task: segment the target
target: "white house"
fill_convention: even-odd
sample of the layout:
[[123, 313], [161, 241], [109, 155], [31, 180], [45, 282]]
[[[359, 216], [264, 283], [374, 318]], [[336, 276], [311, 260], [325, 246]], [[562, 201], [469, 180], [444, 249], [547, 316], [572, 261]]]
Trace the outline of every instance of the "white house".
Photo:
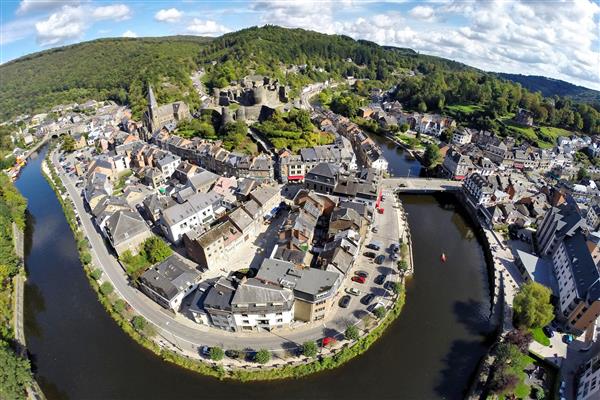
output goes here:
[[222, 200], [222, 196], [215, 193], [204, 193], [200, 192], [194, 194], [188, 198], [181, 204], [176, 204], [166, 209], [161, 212], [161, 225], [164, 232], [167, 237], [171, 242], [176, 243], [180, 242], [184, 234], [199, 226], [208, 224], [215, 219], [215, 215], [214, 210], [220, 206]]

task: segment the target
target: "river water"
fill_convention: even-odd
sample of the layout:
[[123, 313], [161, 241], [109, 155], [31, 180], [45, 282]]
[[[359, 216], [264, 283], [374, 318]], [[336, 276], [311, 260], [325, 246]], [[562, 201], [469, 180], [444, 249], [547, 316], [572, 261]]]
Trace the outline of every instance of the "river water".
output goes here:
[[[132, 341], [107, 315], [89, 286], [77, 256], [76, 246], [55, 195], [41, 175], [40, 164], [45, 150], [25, 167], [16, 185], [29, 202], [30, 222], [26, 238], [26, 266], [28, 273], [25, 302], [27, 339], [38, 380], [48, 399], [263, 399], [439, 399], [461, 399], [479, 362], [489, 343], [495, 325], [488, 320], [490, 304], [486, 267], [483, 251], [467, 218], [451, 196], [406, 196], [402, 198], [407, 211], [414, 244], [415, 275], [407, 284], [407, 302], [401, 315], [384, 336], [364, 355], [335, 370], [298, 380], [261, 383], [242, 383], [217, 380], [192, 373], [162, 361]], [[416, 170], [420, 167], [390, 148], [386, 156], [396, 174], [407, 173], [407, 167]], [[440, 263], [441, 251], [449, 257], [445, 264]], [[394, 153], [403, 159], [389, 158]]]

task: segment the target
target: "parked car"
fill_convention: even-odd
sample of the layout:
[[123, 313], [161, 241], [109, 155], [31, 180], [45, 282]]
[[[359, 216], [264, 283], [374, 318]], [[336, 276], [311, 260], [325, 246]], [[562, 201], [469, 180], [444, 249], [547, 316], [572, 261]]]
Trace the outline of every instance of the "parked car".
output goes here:
[[374, 242], [369, 243], [366, 247], [370, 249], [375, 250], [377, 251], [381, 249], [381, 243], [376, 241], [372, 241]]
[[200, 350], [201, 355], [206, 356], [208, 357], [210, 354], [210, 348], [207, 346], [202, 346]]
[[390, 251], [393, 253], [397, 253], [399, 251], [400, 247], [398, 243], [394, 243], [390, 244]]
[[360, 295], [361, 292], [358, 290], [354, 288], [347, 288], [346, 291], [349, 294], [356, 296]]
[[377, 226], [373, 226], [371, 230], [373, 233], [377, 233], [378, 232], [378, 228]]
[[369, 275], [368, 272], [360, 270], [355, 272], [355, 275], [365, 278], [365, 279], [368, 278]]
[[400, 258], [399, 257], [396, 253], [391, 253], [393, 254], [390, 254], [389, 258], [394, 261], [396, 261]]
[[385, 257], [384, 255], [380, 255], [376, 257], [374, 261], [375, 261], [376, 264], [383, 264], [384, 260], [385, 262]]
[[351, 279], [352, 281], [363, 284], [367, 280], [363, 277], [359, 276], [353, 276]]
[[387, 277], [385, 274], [379, 274], [374, 280], [375, 283], [379, 285], [385, 284], [384, 283]]
[[377, 302], [377, 303], [369, 305], [366, 310], [372, 313], [375, 309], [382, 307], [384, 307], [383, 303], [379, 302]]
[[376, 297], [372, 294], [370, 293], [366, 295], [361, 299], [361, 303], [365, 305], [369, 305], [373, 300]]
[[347, 295], [345, 295], [340, 298], [339, 305], [342, 308], [347, 308], [349, 305], [351, 300], [351, 296]]
[[376, 253], [371, 251], [366, 251], [368, 252], [364, 252], [363, 255], [368, 258], [374, 258], [376, 257]]
[[552, 338], [554, 336], [554, 332], [550, 326], [546, 326], [542, 328], [543, 332], [548, 338]]

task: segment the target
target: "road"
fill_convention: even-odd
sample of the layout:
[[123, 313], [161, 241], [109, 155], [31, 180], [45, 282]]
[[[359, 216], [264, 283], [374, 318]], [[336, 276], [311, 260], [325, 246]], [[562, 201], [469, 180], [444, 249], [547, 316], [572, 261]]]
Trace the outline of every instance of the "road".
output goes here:
[[[97, 229], [90, 214], [86, 212], [80, 190], [75, 187], [74, 179], [64, 174], [58, 160], [57, 154], [53, 153], [50, 157], [74, 204], [76, 213], [80, 216], [82, 228], [91, 245], [94, 265], [100, 267], [104, 273], [103, 278], [111, 282], [117, 294], [122, 298], [139, 314], [148, 320], [162, 337], [186, 354], [198, 357], [198, 347], [204, 345], [221, 347], [225, 349], [263, 348], [275, 351], [288, 350], [308, 340], [313, 340], [328, 336], [340, 336], [349, 324], [355, 324], [366, 312], [358, 301], [353, 301], [353, 305], [346, 309], [339, 308], [336, 301], [335, 309], [330, 312], [328, 318], [322, 323], [303, 324], [298, 327], [282, 329], [272, 332], [254, 332], [248, 333], [228, 332], [198, 324], [179, 314], [174, 315], [160, 307], [141, 292], [130, 285], [123, 269], [113, 254], [109, 252], [103, 238]], [[395, 232], [392, 227], [395, 222], [394, 214], [386, 212], [386, 215], [376, 215], [376, 222], [380, 227], [380, 232]], [[383, 294], [381, 287], [374, 285], [370, 276], [370, 283], [363, 288], [376, 294]], [[362, 259], [358, 259], [353, 269], [376, 268]], [[392, 201], [393, 196], [388, 196], [387, 202]], [[388, 209], [393, 210], [391, 202]], [[398, 235], [393, 234], [397, 241]], [[349, 281], [349, 277], [344, 281]]]

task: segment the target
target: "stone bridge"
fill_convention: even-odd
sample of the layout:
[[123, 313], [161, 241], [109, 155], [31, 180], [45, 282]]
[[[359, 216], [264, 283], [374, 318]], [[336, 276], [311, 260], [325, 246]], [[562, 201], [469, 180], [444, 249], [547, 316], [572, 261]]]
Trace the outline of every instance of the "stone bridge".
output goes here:
[[399, 178], [389, 178], [383, 179], [382, 183], [383, 189], [393, 190], [402, 193], [427, 193], [451, 191], [458, 191], [462, 186], [462, 182], [445, 179], [431, 178]]

